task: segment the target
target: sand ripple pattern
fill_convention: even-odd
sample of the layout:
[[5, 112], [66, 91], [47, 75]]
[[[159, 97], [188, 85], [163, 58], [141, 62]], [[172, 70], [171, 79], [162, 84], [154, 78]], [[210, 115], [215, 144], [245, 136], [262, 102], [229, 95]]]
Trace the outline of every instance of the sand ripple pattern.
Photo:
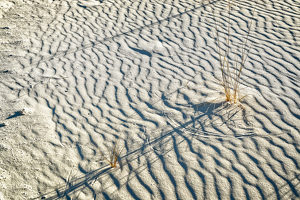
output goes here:
[[[50, 169], [45, 169], [46, 176], [35, 179], [36, 189], [46, 199], [56, 199], [61, 196], [82, 199], [295, 199], [300, 197], [300, 135], [300, 107], [299, 102], [300, 94], [299, 43], [300, 3], [292, 0], [241, 1], [233, 4], [231, 36], [234, 50], [238, 51], [253, 16], [252, 32], [249, 39], [252, 46], [242, 80], [243, 92], [248, 95], [242, 107], [224, 103], [222, 97], [215, 39], [215, 20], [221, 28], [226, 22], [226, 1], [152, 0], [105, 0], [101, 3], [92, 1], [84, 5], [72, 0], [59, 2], [59, 11], [50, 23], [42, 24], [39, 30], [34, 30], [28, 54], [17, 61], [23, 73], [18, 76], [11, 76], [11, 83], [3, 86], [11, 89], [30, 106], [40, 104], [48, 107], [51, 111], [51, 119], [55, 124], [56, 143], [48, 143], [57, 154], [47, 154], [45, 148], [37, 146], [45, 158], [52, 161]], [[111, 170], [105, 161], [99, 161], [102, 152], [107, 153], [115, 142], [124, 148], [121, 155], [121, 167]], [[53, 182], [47, 181], [45, 177], [50, 177]]]

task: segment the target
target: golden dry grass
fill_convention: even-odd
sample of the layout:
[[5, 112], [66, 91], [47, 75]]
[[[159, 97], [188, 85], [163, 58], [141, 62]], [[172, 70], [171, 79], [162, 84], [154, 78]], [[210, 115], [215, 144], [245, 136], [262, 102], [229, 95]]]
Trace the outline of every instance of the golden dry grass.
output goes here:
[[226, 102], [236, 103], [240, 101], [245, 97], [240, 94], [240, 84], [242, 71], [245, 67], [246, 62], [250, 48], [247, 48], [247, 43], [249, 39], [250, 32], [252, 23], [252, 20], [250, 23], [249, 29], [246, 37], [241, 47], [241, 55], [239, 56], [236, 55], [234, 59], [230, 61], [230, 55], [229, 55], [232, 51], [231, 46], [232, 48], [230, 28], [231, 24], [231, 8], [232, 6], [231, 1], [228, 1], [228, 14], [226, 22], [226, 26], [225, 30], [226, 36], [225, 35], [226, 41], [225, 40], [226, 46], [225, 50], [221, 49], [220, 35], [218, 26], [215, 23], [216, 33], [216, 43], [219, 59], [220, 68], [222, 76], [221, 84], [223, 87], [225, 95]]
[[120, 147], [117, 142], [115, 142], [113, 147], [110, 152], [109, 157], [104, 156], [102, 153], [101, 153], [105, 161], [109, 164], [111, 168], [115, 168], [117, 167], [117, 163], [119, 162], [121, 151], [122, 153], [123, 148]]

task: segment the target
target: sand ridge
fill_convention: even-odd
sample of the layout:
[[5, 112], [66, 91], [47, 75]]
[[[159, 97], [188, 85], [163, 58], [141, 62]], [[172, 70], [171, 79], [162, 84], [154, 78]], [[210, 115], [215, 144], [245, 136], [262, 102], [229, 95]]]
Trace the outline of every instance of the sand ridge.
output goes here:
[[[299, 198], [299, 147], [300, 141], [299, 112], [299, 49], [298, 26], [300, 5], [295, 1], [240, 1], [233, 4], [231, 36], [233, 51], [238, 52], [252, 19], [253, 23], [249, 40], [252, 46], [242, 77], [242, 92], [247, 95], [242, 106], [225, 103], [220, 83], [215, 36], [215, 21], [222, 28], [226, 21], [226, 1], [150, 0], [87, 1], [53, 1], [44, 3], [49, 10], [53, 9], [50, 17], [35, 26], [29, 33], [27, 50], [13, 62], [13, 69], [4, 64], [1, 73], [1, 141], [0, 145], [1, 165], [0, 191], [4, 199], [57, 199], [61, 198], [84, 199], [293, 199]], [[113, 169], [101, 157], [108, 154], [116, 142], [123, 148], [118, 167]]]

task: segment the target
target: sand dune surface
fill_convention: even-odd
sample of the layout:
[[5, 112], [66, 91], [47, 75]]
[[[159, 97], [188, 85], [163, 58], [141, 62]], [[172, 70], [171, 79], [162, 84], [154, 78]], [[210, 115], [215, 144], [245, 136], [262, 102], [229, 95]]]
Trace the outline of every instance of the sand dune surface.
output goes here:
[[[300, 199], [300, 193], [300, 37], [300, 3], [295, 0], [279, 0], [231, 1], [231, 10], [228, 16], [228, 2], [223, 0], [208, 1], [170, 0], [64, 0], [6, 0], [0, 2], [0, 58], [0, 199], [78, 199], [82, 200], [97, 199], [171, 199]], [[237, 103], [226, 102], [223, 90], [217, 43], [217, 36], [224, 50], [229, 31], [231, 62], [241, 56], [243, 44], [247, 41], [248, 57], [241, 75], [240, 88], [243, 99]], [[113, 154], [117, 154], [116, 167], [110, 165]]]

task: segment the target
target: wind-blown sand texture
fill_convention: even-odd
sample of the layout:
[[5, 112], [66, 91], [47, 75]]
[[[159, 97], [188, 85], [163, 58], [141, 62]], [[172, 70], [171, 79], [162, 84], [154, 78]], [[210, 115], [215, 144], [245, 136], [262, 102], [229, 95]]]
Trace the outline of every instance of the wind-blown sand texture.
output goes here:
[[[251, 50], [241, 77], [241, 92], [246, 95], [241, 104], [229, 104], [224, 101], [216, 44], [216, 26], [226, 28], [227, 2], [223, 0], [208, 1], [192, 0], [83, 0], [46, 1], [38, 0], [6, 0], [2, 14], [0, 31], [1, 35], [0, 108], [0, 199], [125, 199], [300, 199], [300, 48], [300, 3], [296, 0], [264, 0], [232, 2], [231, 29], [232, 51], [238, 53], [249, 28], [249, 22], [253, 19], [249, 40]], [[115, 143], [122, 149], [117, 167], [112, 169], [103, 157], [109, 157]]]

